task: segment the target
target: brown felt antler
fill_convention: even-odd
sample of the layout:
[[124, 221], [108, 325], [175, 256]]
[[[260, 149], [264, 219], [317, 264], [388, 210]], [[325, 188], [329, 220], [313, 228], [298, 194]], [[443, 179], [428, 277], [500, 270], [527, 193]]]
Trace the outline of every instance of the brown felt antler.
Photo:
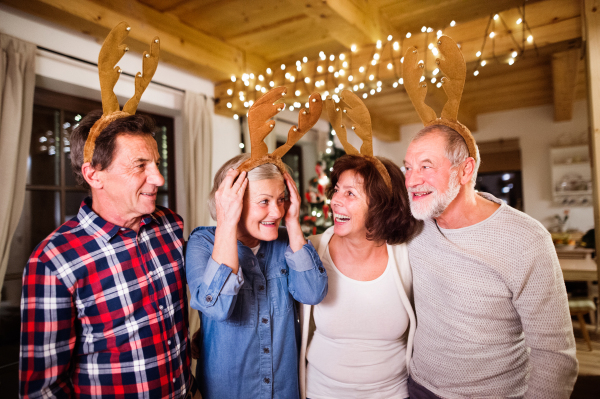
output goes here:
[[[341, 94], [339, 103], [335, 103], [333, 99], [329, 98], [326, 101], [326, 107], [330, 121], [346, 153], [350, 155], [360, 155], [365, 157], [373, 162], [384, 179], [386, 184], [391, 191], [392, 188], [391, 179], [383, 163], [373, 156], [372, 135], [372, 128], [370, 115], [368, 109], [359, 97], [351, 91], [344, 90]], [[363, 142], [359, 151], [347, 141], [347, 131], [343, 121], [343, 115], [346, 115], [353, 122], [352, 129]]]
[[314, 92], [309, 98], [309, 110], [305, 109], [299, 112], [299, 121], [298, 126], [292, 126], [289, 131], [286, 143], [278, 148], [270, 154], [264, 140], [273, 130], [275, 123], [271, 118], [284, 109], [284, 104], [275, 103], [287, 94], [287, 87], [279, 87], [271, 90], [265, 94], [253, 104], [248, 113], [248, 124], [251, 143], [251, 157], [239, 166], [238, 170], [243, 171], [249, 171], [262, 164], [269, 163], [276, 165], [282, 173], [286, 173], [286, 169], [281, 159], [302, 136], [311, 129], [318, 120], [322, 111], [322, 102], [320, 94]]
[[438, 48], [444, 59], [435, 59], [445, 76], [440, 80], [448, 99], [441, 113], [441, 118], [438, 118], [434, 110], [424, 103], [427, 92], [427, 84], [421, 81], [423, 73], [424, 64], [419, 62], [416, 48], [412, 47], [408, 48], [404, 57], [403, 68], [403, 78], [405, 88], [416, 110], [425, 126], [440, 124], [450, 127], [459, 133], [465, 141], [469, 150], [469, 155], [477, 161], [478, 155], [474, 139], [469, 129], [457, 120], [458, 110], [464, 87], [466, 75], [466, 64], [463, 56], [455, 41], [448, 36], [443, 35], [438, 38]]
[[159, 55], [159, 38], [155, 37], [151, 44], [150, 53], [144, 51], [143, 58], [143, 73], [138, 73], [135, 78], [135, 94], [125, 105], [121, 112], [116, 94], [114, 92], [114, 87], [120, 76], [122, 70], [116, 65], [129, 48], [121, 43], [127, 36], [131, 28], [126, 22], [121, 22], [108, 34], [99, 53], [98, 64], [103, 110], [103, 115], [92, 127], [88, 135], [84, 149], [84, 162], [91, 162], [95, 148], [95, 141], [102, 131], [113, 121], [120, 118], [135, 114], [141, 97], [151, 80], [157, 68]]

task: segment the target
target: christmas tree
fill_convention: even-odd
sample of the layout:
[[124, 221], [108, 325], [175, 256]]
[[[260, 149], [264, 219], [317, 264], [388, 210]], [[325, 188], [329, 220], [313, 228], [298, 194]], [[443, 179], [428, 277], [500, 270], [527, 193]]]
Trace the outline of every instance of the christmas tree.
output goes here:
[[330, 209], [330, 203], [325, 194], [330, 181], [330, 174], [333, 169], [333, 165], [338, 158], [345, 154], [344, 150], [336, 148], [333, 144], [335, 133], [330, 124], [326, 151], [321, 154], [321, 159], [316, 163], [315, 167], [316, 177], [312, 178], [305, 193], [305, 198], [306, 206], [303, 207], [303, 211], [301, 217], [303, 233], [307, 235], [313, 235], [322, 233], [333, 224]]

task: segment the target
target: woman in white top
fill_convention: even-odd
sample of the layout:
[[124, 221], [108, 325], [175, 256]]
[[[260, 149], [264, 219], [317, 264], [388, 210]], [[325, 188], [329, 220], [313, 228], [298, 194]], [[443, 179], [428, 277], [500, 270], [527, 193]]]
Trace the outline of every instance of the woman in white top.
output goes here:
[[389, 173], [392, 183], [391, 193], [372, 160], [363, 156], [347, 155], [337, 160], [333, 168], [328, 195], [335, 224], [324, 233], [309, 238], [320, 257], [329, 277], [329, 289], [326, 297], [318, 306], [303, 305], [301, 315], [302, 335], [300, 359], [300, 386], [302, 399], [365, 398], [407, 398], [408, 365], [412, 351], [412, 341], [415, 328], [415, 318], [411, 303], [412, 276], [405, 242], [416, 233], [420, 225], [411, 215], [403, 174], [396, 164], [386, 159], [378, 157]]

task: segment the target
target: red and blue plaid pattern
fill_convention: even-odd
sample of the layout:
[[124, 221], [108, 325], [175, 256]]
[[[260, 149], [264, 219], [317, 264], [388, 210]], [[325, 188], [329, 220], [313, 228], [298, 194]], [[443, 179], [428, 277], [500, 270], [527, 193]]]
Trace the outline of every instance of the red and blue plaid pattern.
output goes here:
[[91, 208], [91, 199], [87, 198], [82, 204], [77, 216], [61, 226], [41, 243], [33, 252], [24, 271], [21, 307], [20, 396], [26, 398], [182, 398], [190, 388], [190, 349], [188, 345], [187, 301], [183, 252], [183, 220], [170, 210], [160, 207], [152, 214], [143, 218], [139, 232], [117, 226], [102, 219]]

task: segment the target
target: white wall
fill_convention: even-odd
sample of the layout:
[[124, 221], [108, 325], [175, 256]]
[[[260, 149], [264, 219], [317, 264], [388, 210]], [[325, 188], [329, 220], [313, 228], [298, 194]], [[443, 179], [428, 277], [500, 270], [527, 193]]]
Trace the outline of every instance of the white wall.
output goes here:
[[[557, 207], [552, 204], [550, 152], [550, 146], [557, 141], [558, 137], [567, 134], [578, 136], [588, 130], [587, 105], [585, 101], [575, 102], [572, 121], [553, 122], [553, 106], [551, 105], [484, 114], [478, 116], [478, 130], [473, 134], [477, 142], [497, 140], [504, 138], [519, 138], [522, 157], [522, 174], [524, 211], [548, 227], [552, 225], [552, 219], [555, 214], [563, 214], [564, 207]], [[422, 128], [422, 123], [403, 126], [401, 130], [402, 140], [393, 144], [374, 139], [374, 153], [391, 159], [401, 165], [409, 143], [413, 136]], [[594, 227], [593, 207], [571, 207], [568, 228], [577, 228], [585, 232]]]

